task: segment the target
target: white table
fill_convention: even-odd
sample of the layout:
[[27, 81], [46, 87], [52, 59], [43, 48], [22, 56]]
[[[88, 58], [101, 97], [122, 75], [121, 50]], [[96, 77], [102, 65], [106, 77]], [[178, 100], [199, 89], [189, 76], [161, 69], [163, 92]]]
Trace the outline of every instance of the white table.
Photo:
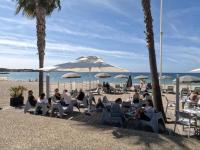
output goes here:
[[183, 110], [184, 112], [192, 114], [197, 116], [200, 117], [200, 109], [195, 108], [197, 109], [192, 108], [190, 109], [188, 108]]

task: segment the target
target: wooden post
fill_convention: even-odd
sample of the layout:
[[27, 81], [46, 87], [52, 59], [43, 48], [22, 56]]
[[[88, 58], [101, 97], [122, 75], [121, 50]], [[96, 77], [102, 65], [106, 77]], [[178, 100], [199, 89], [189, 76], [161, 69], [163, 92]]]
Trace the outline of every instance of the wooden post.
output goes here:
[[178, 117], [177, 112], [179, 112], [179, 76], [177, 73], [176, 82], [176, 107], [175, 112], [176, 120], [178, 120]]
[[46, 95], [47, 99], [48, 99], [50, 95], [50, 90], [49, 92], [50, 88], [50, 77], [48, 73], [46, 76]]

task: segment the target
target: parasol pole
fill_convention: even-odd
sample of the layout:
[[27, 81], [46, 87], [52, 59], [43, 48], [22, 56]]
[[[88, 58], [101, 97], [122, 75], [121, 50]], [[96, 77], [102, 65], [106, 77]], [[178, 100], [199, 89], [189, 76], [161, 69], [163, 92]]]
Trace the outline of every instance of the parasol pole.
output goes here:
[[161, 83], [162, 78], [161, 80], [162, 76], [162, 68], [163, 70], [162, 66], [163, 60], [163, 55], [162, 57], [163, 53], [163, 33], [162, 29], [163, 25], [163, 0], [160, 0], [160, 85]]

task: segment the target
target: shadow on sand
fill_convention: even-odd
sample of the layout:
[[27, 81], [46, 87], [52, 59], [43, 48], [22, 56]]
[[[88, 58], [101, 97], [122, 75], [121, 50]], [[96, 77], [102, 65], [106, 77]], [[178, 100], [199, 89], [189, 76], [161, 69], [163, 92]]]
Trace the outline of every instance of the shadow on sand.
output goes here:
[[[151, 132], [150, 133], [148, 128], [144, 129], [144, 127], [141, 131], [141, 128], [135, 128], [134, 124], [136, 123], [134, 122], [128, 123], [127, 127], [123, 128], [115, 127], [111, 125], [102, 125], [101, 122], [101, 112], [95, 112], [88, 114], [84, 113], [82, 108], [80, 113], [77, 109], [71, 114], [66, 115], [61, 119], [68, 120], [72, 120], [76, 126], [84, 127], [88, 127], [90, 131], [96, 131], [97, 129], [103, 132], [108, 131], [107, 134], [112, 134], [114, 139], [119, 140], [125, 140], [132, 141], [126, 144], [137, 145], [142, 145], [146, 147], [144, 148], [151, 149], [153, 144], [154, 145], [161, 146], [165, 145], [167, 146], [163, 149], [167, 148], [170, 149], [170, 148], [174, 148], [174, 146], [176, 146], [182, 149], [191, 149], [191, 147], [188, 147], [188, 143], [190, 143], [190, 145], [194, 145], [194, 150], [195, 148], [195, 142], [192, 140], [197, 140], [193, 138], [187, 139], [185, 138], [187, 137], [176, 134], [172, 131], [162, 134], [158, 134]], [[45, 116], [49, 118], [50, 115]], [[133, 141], [129, 140], [131, 139], [135, 139]], [[174, 122], [169, 122], [172, 123]], [[149, 132], [144, 132], [147, 131]], [[167, 144], [170, 143], [169, 145]]]
[[[155, 144], [159, 146], [160, 145], [166, 144], [166, 149], [167, 147], [170, 148], [167, 144], [168, 142], [173, 143], [173, 145], [180, 147], [182, 149], [188, 149], [190, 148], [186, 145], [189, 143], [185, 142], [186, 138], [177, 134], [172, 131], [170, 131], [170, 135], [165, 133], [166, 134], [158, 134], [150, 132], [146, 132], [141, 130], [135, 130], [134, 126], [133, 128], [132, 125], [133, 124], [128, 124], [126, 128], [117, 128], [110, 125], [102, 125], [101, 122], [101, 114], [100, 112], [96, 113], [98, 112], [91, 113], [90, 115], [87, 115], [83, 112], [74, 111], [72, 114], [64, 116], [63, 119], [76, 121], [77, 122], [76, 125], [81, 126], [93, 127], [95, 131], [97, 129], [104, 131], [111, 131], [111, 133], [113, 136], [113, 138], [121, 140], [122, 139], [129, 139], [134, 138], [138, 142], [128, 143], [133, 145], [137, 144], [142, 145], [140, 144], [145, 145], [146, 148], [150, 148], [152, 147], [150, 146]], [[192, 143], [194, 139], [192, 138], [190, 139], [186, 139], [190, 141], [190, 145]], [[92, 128], [90, 128], [90, 131], [92, 131]]]

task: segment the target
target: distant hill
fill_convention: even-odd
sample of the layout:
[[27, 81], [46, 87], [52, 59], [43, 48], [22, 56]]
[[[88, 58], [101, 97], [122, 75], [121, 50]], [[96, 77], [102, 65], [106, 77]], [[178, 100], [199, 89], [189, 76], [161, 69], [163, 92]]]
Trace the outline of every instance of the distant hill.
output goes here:
[[0, 72], [37, 72], [37, 70], [31, 69], [10, 69], [4, 68], [0, 68]]

